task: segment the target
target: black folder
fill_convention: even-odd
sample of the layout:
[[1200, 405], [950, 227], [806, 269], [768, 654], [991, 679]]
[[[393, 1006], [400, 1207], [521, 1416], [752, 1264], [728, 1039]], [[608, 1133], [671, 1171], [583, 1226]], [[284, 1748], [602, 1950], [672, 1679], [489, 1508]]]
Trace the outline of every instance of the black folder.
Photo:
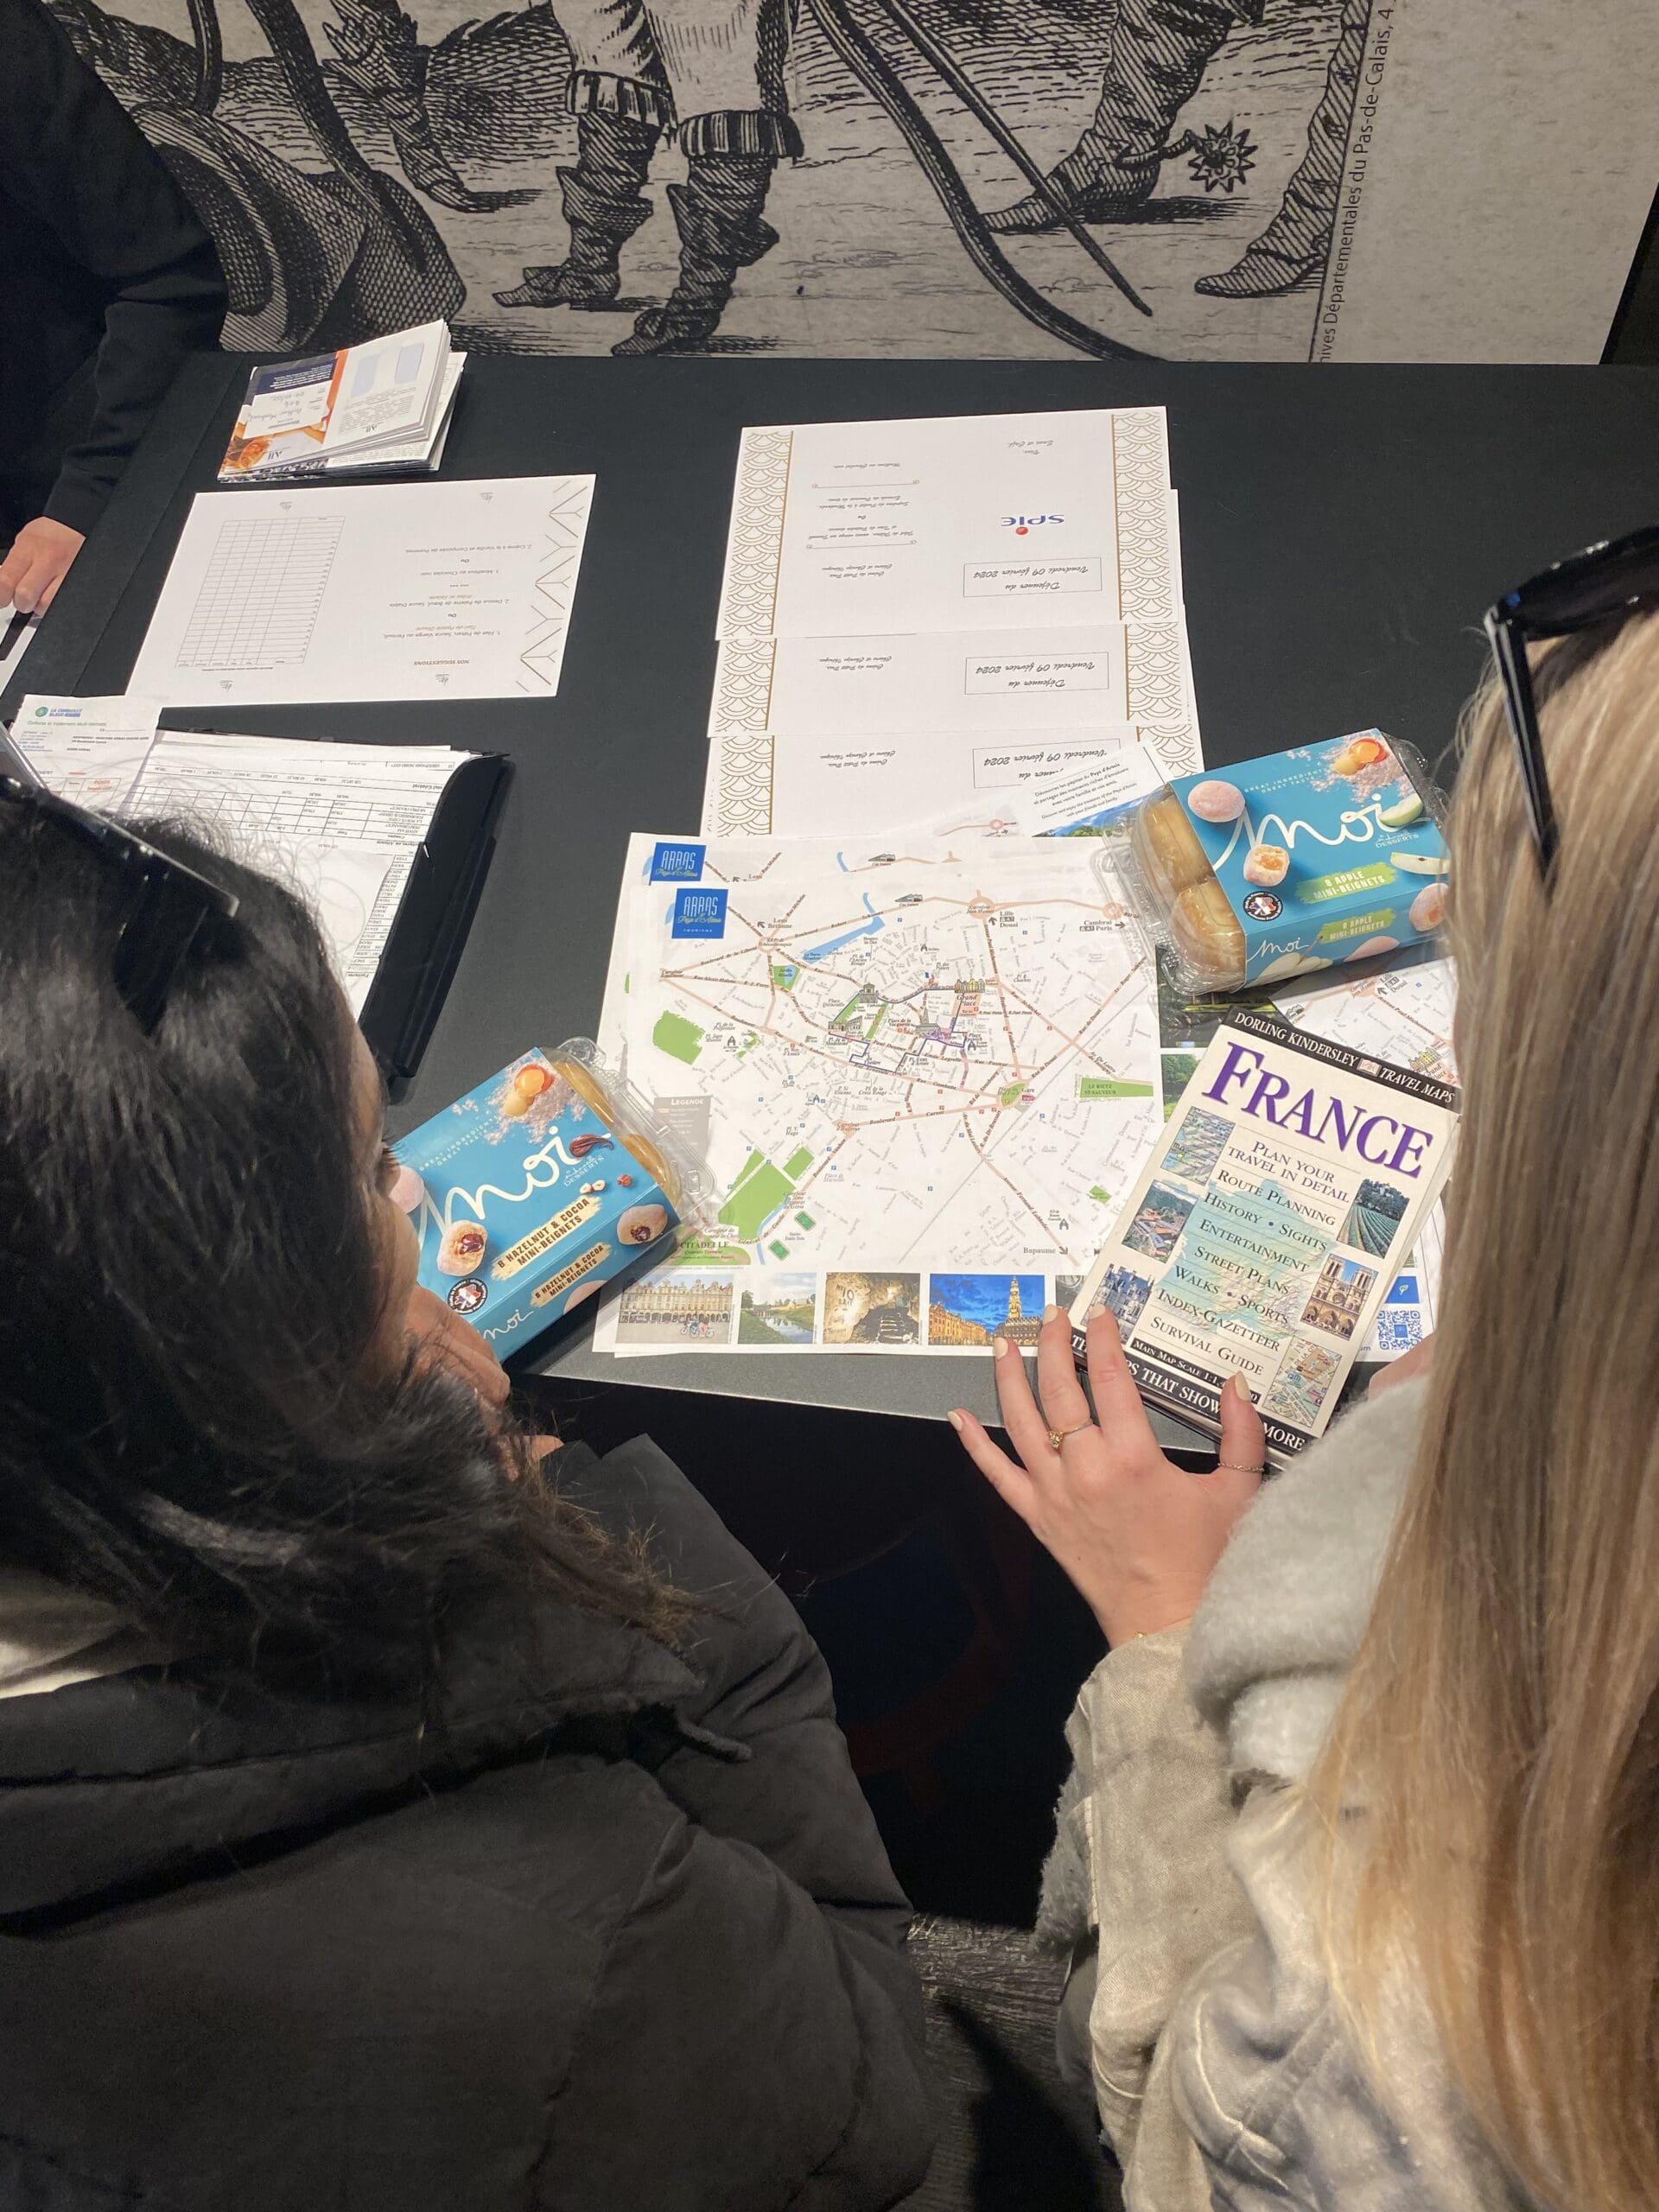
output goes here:
[[422, 1058], [461, 957], [494, 850], [495, 831], [512, 775], [512, 760], [505, 754], [477, 754], [464, 760], [449, 779], [416, 855], [359, 1019], [359, 1026], [390, 1085], [397, 1086], [413, 1076]]
[[[461, 957], [493, 853], [497, 826], [512, 776], [512, 760], [505, 754], [474, 754], [462, 760], [443, 789], [425, 837], [417, 850], [358, 1024], [393, 1090], [415, 1075]], [[37, 780], [28, 760], [16, 752], [0, 724], [0, 772], [30, 784]]]

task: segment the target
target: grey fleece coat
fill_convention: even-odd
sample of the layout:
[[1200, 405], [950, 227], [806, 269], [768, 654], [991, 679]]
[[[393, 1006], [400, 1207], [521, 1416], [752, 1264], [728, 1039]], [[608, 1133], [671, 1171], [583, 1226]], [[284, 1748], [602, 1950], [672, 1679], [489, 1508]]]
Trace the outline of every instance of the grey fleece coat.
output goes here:
[[1338, 2012], [1319, 1952], [1303, 1824], [1291, 1786], [1306, 1777], [1325, 1738], [1370, 1606], [1421, 1416], [1421, 1385], [1401, 1385], [1352, 1412], [1293, 1470], [1268, 1484], [1237, 1528], [1192, 1627], [1144, 1638], [1108, 1656], [1084, 1686], [1067, 1732], [1075, 1761], [1045, 1883], [1039, 1936], [1078, 1959], [1064, 2018], [1082, 2026], [1104, 2128], [1122, 2162], [1129, 2212], [1522, 2212], [1531, 2202], [1499, 2167], [1450, 2083], [1413, 1974], [1403, 1967], [1387, 1988], [1374, 2066], [1363, 2063]]

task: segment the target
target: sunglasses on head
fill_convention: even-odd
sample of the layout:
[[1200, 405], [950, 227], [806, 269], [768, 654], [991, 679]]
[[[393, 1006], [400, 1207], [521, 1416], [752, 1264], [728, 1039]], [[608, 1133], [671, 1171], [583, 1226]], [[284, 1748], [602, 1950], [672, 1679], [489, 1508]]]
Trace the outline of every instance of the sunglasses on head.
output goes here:
[[111, 818], [58, 797], [43, 785], [19, 751], [0, 734], [0, 803], [27, 807], [66, 824], [120, 872], [132, 900], [120, 929], [115, 952], [114, 979], [118, 995], [146, 1036], [154, 1033], [165, 1009], [168, 993], [181, 961], [214, 918], [233, 919], [239, 904], [235, 895], [161, 851]]
[[1528, 640], [1566, 636], [1611, 620], [1659, 599], [1659, 525], [1653, 525], [1568, 556], [1508, 593], [1486, 613], [1484, 625], [1502, 684], [1510, 726], [1517, 748], [1529, 817], [1545, 883], [1550, 880], [1558, 844], [1558, 832], [1547, 773], [1527, 652]]

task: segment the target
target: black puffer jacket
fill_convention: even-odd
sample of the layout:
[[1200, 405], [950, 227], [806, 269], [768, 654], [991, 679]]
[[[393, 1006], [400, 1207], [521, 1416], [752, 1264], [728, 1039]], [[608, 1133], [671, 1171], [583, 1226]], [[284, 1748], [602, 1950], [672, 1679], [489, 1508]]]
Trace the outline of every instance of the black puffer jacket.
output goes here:
[[207, 1698], [149, 1669], [0, 1704], [0, 2206], [29, 2212], [491, 2212], [497, 2208], [643, 2212], [885, 2207], [920, 2180], [931, 2139], [918, 1992], [902, 1952], [907, 1915], [835, 1727], [826, 1670], [796, 1615], [671, 1464], [644, 1440], [601, 1459], [572, 1449], [561, 1479], [615, 1526], [646, 1527], [663, 1568], [716, 1604], [683, 1661], [637, 1633], [551, 1603], [542, 1609], [533, 1679], [520, 1633], [482, 1616], [451, 1641], [437, 1726], [410, 1704], [312, 1705], [240, 1691]]

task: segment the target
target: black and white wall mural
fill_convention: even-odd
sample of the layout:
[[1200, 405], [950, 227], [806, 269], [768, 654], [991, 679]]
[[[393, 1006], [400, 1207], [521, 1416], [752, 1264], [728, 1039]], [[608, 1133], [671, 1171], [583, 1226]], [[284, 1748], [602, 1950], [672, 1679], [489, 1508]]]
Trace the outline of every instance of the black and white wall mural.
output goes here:
[[640, 355], [670, 352], [1265, 359], [1594, 359], [1599, 354], [1659, 175], [1659, 105], [1652, 96], [1651, 0], [537, 0], [480, 17], [443, 0], [46, 0], [175, 172], [217, 238], [233, 291], [227, 344], [264, 352], [340, 341], [442, 314], [474, 350]]

